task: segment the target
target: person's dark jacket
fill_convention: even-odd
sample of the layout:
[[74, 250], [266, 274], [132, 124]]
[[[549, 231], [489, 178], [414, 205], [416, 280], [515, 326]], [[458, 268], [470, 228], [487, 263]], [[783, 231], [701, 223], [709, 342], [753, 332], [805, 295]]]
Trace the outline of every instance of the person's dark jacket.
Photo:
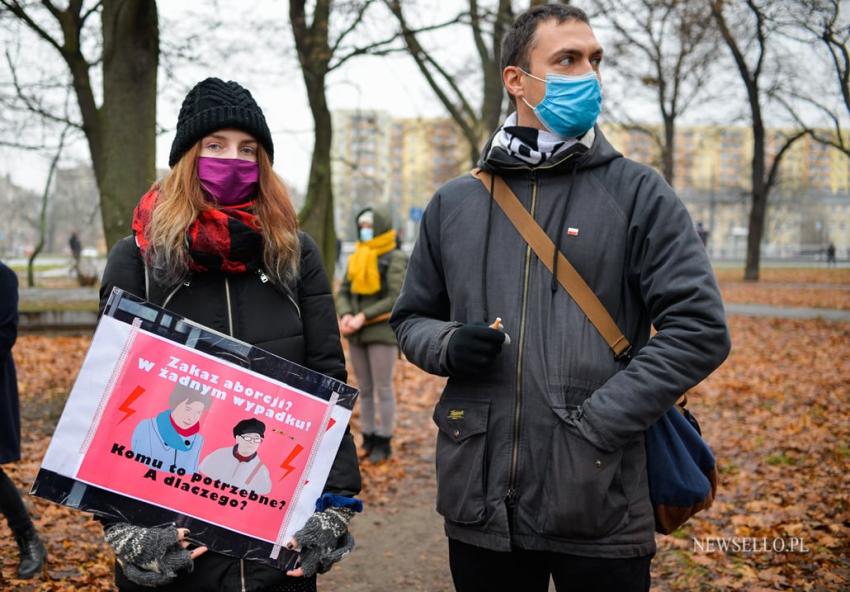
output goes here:
[[[474, 378], [450, 377], [433, 416], [439, 429], [437, 447], [438, 510], [445, 518], [447, 535], [462, 542], [504, 552], [514, 547], [600, 557], [640, 557], [655, 551], [653, 514], [647, 483], [644, 432], [687, 390], [702, 380], [725, 359], [731, 346], [715, 276], [685, 207], [658, 173], [617, 153], [596, 127], [578, 144], [535, 169], [496, 146], [487, 146], [480, 165], [502, 177], [591, 287], [634, 346], [631, 360], [617, 360], [590, 321], [532, 252], [479, 180], [467, 174], [442, 186], [427, 206], [403, 287], [390, 321], [409, 360], [430, 373], [447, 376], [446, 351], [453, 332], [461, 323], [491, 323], [500, 316], [512, 341], [502, 349], [489, 374]], [[650, 339], [651, 324], [658, 332]]]
[[[317, 245], [307, 234], [300, 233], [301, 256], [298, 283], [289, 290], [279, 288], [259, 273], [229, 274], [207, 272], [194, 274], [188, 282], [174, 287], [149, 283], [146, 295], [144, 263], [134, 238], [126, 237], [115, 245], [109, 255], [100, 290], [101, 312], [113, 287], [117, 287], [222, 333], [254, 345], [311, 369], [345, 382], [347, 376], [332, 294]], [[264, 590], [282, 584], [285, 573], [264, 565], [209, 552], [196, 559], [194, 572], [180, 576], [174, 584], [182, 589], [203, 590]], [[325, 491], [345, 496], [353, 496], [360, 492], [361, 480], [355, 446], [350, 432], [346, 431], [328, 478]], [[115, 582], [123, 589], [136, 589], [117, 569]], [[243, 568], [245, 588], [241, 588]]]
[[[388, 313], [392, 310], [394, 303], [398, 296], [403, 282], [408, 260], [407, 256], [401, 248], [397, 248], [379, 257], [379, 268], [381, 279], [381, 290], [375, 294], [366, 296], [352, 293], [351, 282], [346, 273], [336, 297], [337, 314], [341, 317], [347, 314], [355, 315], [362, 312], [367, 321]], [[359, 331], [347, 337], [350, 343], [360, 345], [380, 343], [396, 346], [397, 340], [387, 320], [365, 326]], [[374, 218], [373, 226], [376, 237], [392, 229], [391, 218], [385, 208], [371, 208]], [[359, 212], [355, 219], [359, 217]]]
[[20, 424], [18, 391], [14, 361], [12, 355], [12, 348], [16, 341], [18, 325], [18, 282], [16, 273], [0, 262], [0, 464], [17, 461], [21, 457], [20, 442]]

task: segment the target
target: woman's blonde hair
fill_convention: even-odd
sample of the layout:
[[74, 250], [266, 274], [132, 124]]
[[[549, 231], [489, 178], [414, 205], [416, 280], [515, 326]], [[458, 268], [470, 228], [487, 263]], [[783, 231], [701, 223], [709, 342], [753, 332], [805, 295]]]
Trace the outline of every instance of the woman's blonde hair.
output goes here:
[[[187, 230], [202, 211], [214, 207], [204, 196], [197, 173], [197, 164], [202, 145], [199, 141], [183, 155], [170, 171], [157, 185], [159, 192], [146, 233], [149, 244], [148, 261], [155, 279], [167, 285], [173, 285], [185, 279], [189, 269]], [[283, 287], [291, 286], [297, 276], [300, 253], [297, 216], [285, 185], [273, 170], [271, 162], [262, 145], [257, 145], [257, 160], [259, 167], [258, 193], [255, 207], [263, 243], [263, 263], [265, 271], [275, 283]]]

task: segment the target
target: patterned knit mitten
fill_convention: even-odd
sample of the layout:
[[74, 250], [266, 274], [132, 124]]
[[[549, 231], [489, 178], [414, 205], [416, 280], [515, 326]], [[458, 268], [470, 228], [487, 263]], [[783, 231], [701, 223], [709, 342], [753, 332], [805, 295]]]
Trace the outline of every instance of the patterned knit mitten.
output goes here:
[[164, 585], [172, 581], [177, 576], [176, 572], [181, 569], [192, 570], [193, 564], [190, 552], [179, 545], [177, 529], [173, 527], [157, 528], [147, 528], [124, 523], [119, 523], [108, 528], [105, 532], [106, 541], [111, 545], [126, 577], [138, 585], [152, 587]]
[[301, 546], [300, 557], [300, 565], [306, 577], [310, 577], [317, 573], [324, 573], [353, 550], [354, 546], [354, 539], [348, 531], [348, 524], [355, 512], [349, 508], [329, 507], [323, 511], [314, 513], [308, 520], [303, 528], [295, 533], [294, 537]]

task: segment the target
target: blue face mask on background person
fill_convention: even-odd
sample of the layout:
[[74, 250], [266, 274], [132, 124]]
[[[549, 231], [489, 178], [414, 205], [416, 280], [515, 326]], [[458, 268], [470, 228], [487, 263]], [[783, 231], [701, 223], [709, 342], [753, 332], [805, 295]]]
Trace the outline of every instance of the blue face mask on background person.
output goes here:
[[550, 132], [567, 137], [579, 137], [593, 127], [601, 111], [602, 94], [600, 82], [595, 72], [590, 72], [584, 75], [576, 76], [549, 73], [544, 80], [520, 69], [525, 75], [545, 83], [546, 89], [544, 97], [535, 108], [527, 102], [523, 96], [522, 99], [534, 112], [540, 121]]
[[360, 242], [366, 242], [374, 238], [374, 232], [373, 228], [369, 227], [360, 228], [359, 232]]

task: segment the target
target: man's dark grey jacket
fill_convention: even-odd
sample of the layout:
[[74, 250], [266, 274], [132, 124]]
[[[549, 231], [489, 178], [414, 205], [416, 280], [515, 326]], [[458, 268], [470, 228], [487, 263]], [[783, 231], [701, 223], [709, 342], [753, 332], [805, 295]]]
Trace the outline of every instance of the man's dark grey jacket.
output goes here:
[[530, 250], [479, 180], [467, 174], [441, 187], [427, 206], [402, 291], [390, 320], [405, 356], [427, 372], [447, 376], [446, 349], [453, 330], [463, 323], [491, 323], [498, 315], [511, 337], [488, 374], [477, 378], [450, 378], [433, 415], [439, 430], [437, 445], [438, 511], [444, 516], [448, 537], [501, 552], [515, 547], [601, 557], [631, 557], [654, 553], [654, 521], [647, 483], [644, 432], [685, 392], [718, 367], [729, 353], [730, 341], [719, 291], [706, 252], [682, 203], [656, 171], [619, 155], [596, 127], [581, 143], [535, 169], [496, 147], [487, 146], [480, 166], [504, 177], [529, 212], [560, 247], [634, 345], [632, 359], [617, 360], [596, 329]]

